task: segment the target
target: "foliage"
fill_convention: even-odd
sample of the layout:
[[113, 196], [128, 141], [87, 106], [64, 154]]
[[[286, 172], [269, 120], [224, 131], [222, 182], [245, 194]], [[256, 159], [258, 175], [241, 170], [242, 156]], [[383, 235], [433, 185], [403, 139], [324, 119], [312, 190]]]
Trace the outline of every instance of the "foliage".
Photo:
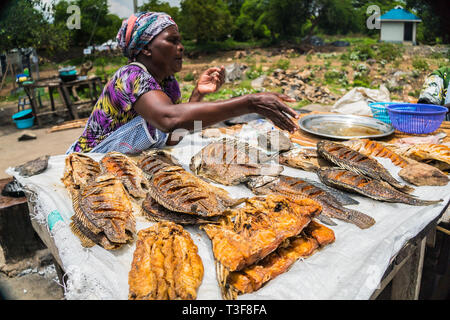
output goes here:
[[429, 65], [425, 59], [421, 58], [415, 57], [412, 62], [412, 64], [413, 68], [417, 70], [424, 71], [429, 70]]
[[390, 43], [386, 43], [384, 42], [379, 44], [377, 49], [378, 49], [377, 57], [387, 61], [390, 62], [394, 61], [398, 58], [402, 57], [403, 51], [403, 49], [398, 45], [397, 45]]
[[167, 2], [163, 2], [159, 0], [149, 0], [139, 7], [139, 11], [164, 12], [171, 16], [177, 24], [180, 14], [180, 8], [173, 6], [173, 7]]
[[71, 5], [77, 5], [80, 9], [81, 16], [80, 19], [80, 29], [76, 29], [69, 30], [69, 34], [72, 45], [83, 46], [83, 47], [94, 44], [101, 44], [108, 40], [115, 38], [123, 20], [116, 15], [108, 13], [108, 0], [75, 0], [71, 1], [61, 0], [54, 6], [54, 19], [56, 24], [64, 25], [71, 14], [67, 12], [67, 8]]
[[287, 59], [280, 59], [274, 64], [275, 68], [277, 68], [281, 69], [286, 70], [288, 69], [290, 65], [290, 61]]
[[195, 39], [199, 43], [205, 43], [209, 41], [217, 41], [225, 39], [232, 31], [233, 28], [231, 15], [224, 1], [222, 0], [183, 0], [181, 3], [181, 9], [183, 13], [180, 18], [181, 32], [184, 38]]
[[[0, 51], [6, 51], [15, 48], [23, 48], [28, 47], [41, 48], [45, 48], [51, 51], [61, 48], [67, 49], [68, 45], [68, 35], [67, 28], [63, 28], [59, 23], [51, 23], [45, 18], [51, 10], [51, 6], [39, 0], [18, 0], [12, 1], [4, 8], [0, 14]], [[20, 11], [20, 18], [17, 16]]]

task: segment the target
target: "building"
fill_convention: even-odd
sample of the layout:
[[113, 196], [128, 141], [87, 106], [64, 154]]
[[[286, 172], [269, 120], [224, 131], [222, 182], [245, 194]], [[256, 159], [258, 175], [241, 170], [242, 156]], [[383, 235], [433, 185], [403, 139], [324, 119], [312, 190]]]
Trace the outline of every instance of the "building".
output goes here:
[[380, 24], [381, 30], [380, 37], [380, 41], [398, 43], [409, 43], [416, 44], [416, 36], [417, 24], [421, 22], [422, 20], [412, 13], [404, 9], [400, 6], [398, 6], [393, 9], [380, 16]]

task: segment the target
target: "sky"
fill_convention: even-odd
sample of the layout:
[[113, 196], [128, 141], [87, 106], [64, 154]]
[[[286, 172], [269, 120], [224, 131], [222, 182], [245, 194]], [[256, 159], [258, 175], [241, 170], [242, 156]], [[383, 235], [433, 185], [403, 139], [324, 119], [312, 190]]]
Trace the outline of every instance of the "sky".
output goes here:
[[[121, 18], [128, 18], [133, 12], [133, 0], [108, 0], [110, 12], [117, 15]], [[180, 0], [164, 0], [161, 2], [167, 2], [172, 6], [179, 6]], [[143, 0], [138, 0], [138, 6], [142, 5], [145, 1]]]

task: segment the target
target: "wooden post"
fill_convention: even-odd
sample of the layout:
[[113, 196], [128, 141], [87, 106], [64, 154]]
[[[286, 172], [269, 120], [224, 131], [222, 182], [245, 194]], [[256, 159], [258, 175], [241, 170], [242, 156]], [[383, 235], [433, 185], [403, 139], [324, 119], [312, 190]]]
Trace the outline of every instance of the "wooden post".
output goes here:
[[392, 280], [391, 300], [418, 300], [419, 296], [422, 274], [426, 243], [426, 237], [425, 237], [419, 241], [414, 252]]

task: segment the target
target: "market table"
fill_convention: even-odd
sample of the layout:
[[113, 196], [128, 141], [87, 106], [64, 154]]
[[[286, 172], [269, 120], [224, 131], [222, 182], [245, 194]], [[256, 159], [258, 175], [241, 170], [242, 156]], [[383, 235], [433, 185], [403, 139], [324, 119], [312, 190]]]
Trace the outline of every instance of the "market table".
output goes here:
[[[337, 225], [332, 227], [336, 236], [336, 241], [308, 258], [299, 260], [285, 273], [272, 280], [255, 293], [239, 296], [238, 299], [267, 299], [271, 300], [284, 299], [375, 299], [390, 280], [402, 287], [404, 294], [393, 294], [394, 298], [418, 298], [421, 270], [425, 242], [437, 221], [446, 209], [450, 201], [450, 185], [439, 187], [416, 187], [413, 194], [422, 199], [443, 199], [441, 203], [424, 207], [418, 207], [395, 203], [385, 203], [356, 195], [352, 196], [360, 204], [348, 206], [375, 217], [376, 223], [371, 228], [362, 230], [354, 225], [335, 220]], [[136, 243], [131, 243], [118, 250], [108, 251], [98, 246], [83, 249], [78, 238], [70, 231], [69, 224], [73, 213], [72, 204], [60, 179], [63, 175], [65, 154], [49, 158], [49, 168], [39, 175], [28, 178], [21, 177], [11, 167], [7, 172], [15, 177], [25, 187], [32, 225], [55, 257], [64, 280], [66, 299], [128, 299], [128, 275]], [[204, 232], [190, 225], [187, 229], [197, 246], [204, 265], [204, 277], [197, 296], [198, 300], [222, 298], [216, 277], [210, 240]], [[186, 136], [179, 145], [170, 150], [187, 171], [190, 158], [211, 140], [202, 138], [198, 132]], [[254, 196], [245, 186], [225, 186], [214, 184], [225, 189], [235, 198]], [[319, 181], [314, 173], [286, 167], [283, 174]], [[140, 230], [154, 224], [141, 216], [136, 216], [136, 229]], [[399, 170], [388, 160], [377, 158], [397, 179]], [[257, 130], [242, 130], [245, 139]], [[104, 154], [92, 154], [92, 158], [99, 161]], [[410, 282], [408, 289], [403, 285]], [[400, 272], [408, 269], [414, 272]]]
[[[102, 87], [102, 80], [100, 77], [91, 75], [77, 80], [64, 82], [58, 77], [40, 79], [34, 82], [23, 84], [23, 87], [29, 99], [33, 113], [36, 118], [37, 126], [41, 125], [40, 117], [44, 115], [53, 114], [57, 113], [54, 97], [54, 93], [58, 92], [65, 108], [64, 111], [68, 111], [71, 119], [79, 119], [78, 108], [86, 105], [91, 107], [95, 105]], [[47, 88], [50, 99], [51, 110], [44, 111], [42, 106], [38, 105], [36, 95], [36, 89], [40, 88]], [[81, 86], [89, 86], [89, 98], [82, 100], [77, 96], [76, 89]]]

